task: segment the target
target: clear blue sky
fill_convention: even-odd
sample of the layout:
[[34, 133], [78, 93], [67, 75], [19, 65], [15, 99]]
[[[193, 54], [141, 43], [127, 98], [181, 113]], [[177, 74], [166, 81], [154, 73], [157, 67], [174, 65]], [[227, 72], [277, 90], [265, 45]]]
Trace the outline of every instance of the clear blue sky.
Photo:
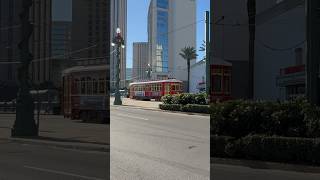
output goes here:
[[[148, 9], [150, 0], [128, 0], [127, 6], [128, 10], [127, 15], [128, 15], [127, 20], [128, 25], [127, 30], [128, 30], [127, 35], [127, 67], [132, 67], [132, 42], [146, 42], [148, 37], [147, 34], [147, 21]], [[209, 10], [210, 0], [197, 0], [197, 20], [203, 20], [205, 15], [205, 10]], [[200, 47], [205, 37], [205, 28], [204, 21], [197, 23], [197, 50]], [[198, 52], [200, 59], [204, 53]], [[194, 22], [189, 22], [192, 23]]]

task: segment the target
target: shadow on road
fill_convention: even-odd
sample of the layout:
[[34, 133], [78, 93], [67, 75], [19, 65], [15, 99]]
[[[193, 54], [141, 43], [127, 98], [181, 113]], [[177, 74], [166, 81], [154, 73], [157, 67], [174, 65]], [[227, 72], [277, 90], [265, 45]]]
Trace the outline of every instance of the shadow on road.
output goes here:
[[91, 141], [86, 141], [78, 140], [76, 139], [83, 138], [89, 138], [87, 137], [82, 136], [80, 137], [62, 138], [58, 138], [42, 136], [38, 136], [36, 137], [18, 137], [20, 138], [34, 140], [42, 140], [54, 142], [59, 142], [76, 143], [87, 143], [101, 145], [108, 145], [108, 143], [104, 143]]

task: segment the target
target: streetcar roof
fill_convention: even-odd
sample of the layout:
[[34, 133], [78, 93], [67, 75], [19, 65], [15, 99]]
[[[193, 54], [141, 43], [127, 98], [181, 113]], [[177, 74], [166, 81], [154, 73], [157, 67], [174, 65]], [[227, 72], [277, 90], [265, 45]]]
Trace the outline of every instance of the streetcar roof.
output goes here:
[[134, 82], [129, 84], [131, 87], [131, 85], [146, 84], [156, 83], [171, 82], [182, 83], [182, 81], [175, 79], [170, 79], [166, 80], [162, 80], [152, 81], [138, 82]]
[[107, 65], [103, 64], [105, 65], [100, 65], [84, 66], [76, 66], [66, 69], [62, 71], [62, 75], [64, 75], [77, 72], [93, 71], [98, 71], [102, 70], [101, 71], [105, 70], [106, 72], [107, 68]]

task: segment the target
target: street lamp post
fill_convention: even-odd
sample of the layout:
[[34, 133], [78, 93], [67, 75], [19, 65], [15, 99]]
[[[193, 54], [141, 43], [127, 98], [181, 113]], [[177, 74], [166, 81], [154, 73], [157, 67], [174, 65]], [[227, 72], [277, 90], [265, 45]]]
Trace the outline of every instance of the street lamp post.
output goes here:
[[20, 15], [21, 25], [21, 41], [19, 44], [21, 62], [18, 69], [17, 76], [18, 74], [19, 90], [17, 95], [16, 112], [16, 117], [14, 125], [11, 132], [11, 136], [15, 137], [18, 136], [38, 136], [38, 131], [37, 126], [34, 119], [34, 106], [33, 99], [30, 93], [29, 69], [29, 65], [33, 58], [31, 53], [29, 51], [29, 40], [32, 34], [33, 28], [29, 20], [30, 7], [32, 6], [32, 0], [23, 0], [23, 7], [22, 11]]
[[116, 58], [117, 56], [116, 64], [116, 81], [115, 88], [116, 86], [115, 92], [115, 96], [114, 105], [122, 105], [122, 103], [120, 91], [120, 60], [121, 48], [125, 48], [124, 44], [124, 40], [122, 36], [121, 37], [121, 32], [120, 28], [117, 28], [117, 33], [116, 38], [115, 36], [111, 45], [114, 47], [116, 46]]
[[148, 64], [147, 75], [148, 80], [151, 80], [151, 75], [152, 69], [150, 64]]

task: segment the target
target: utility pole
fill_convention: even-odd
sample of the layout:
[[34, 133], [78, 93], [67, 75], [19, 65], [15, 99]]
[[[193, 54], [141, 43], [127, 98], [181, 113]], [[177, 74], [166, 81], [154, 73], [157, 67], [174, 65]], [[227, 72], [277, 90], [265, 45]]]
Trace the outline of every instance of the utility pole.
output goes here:
[[121, 52], [121, 48], [125, 48], [124, 44], [124, 40], [122, 36], [121, 37], [121, 32], [120, 28], [117, 28], [117, 34], [115, 38], [113, 40], [112, 45], [113, 47], [116, 46], [116, 55], [117, 59], [116, 68], [116, 85], [114, 105], [122, 105], [122, 103], [120, 91], [120, 63], [121, 59], [120, 58]]
[[249, 82], [248, 95], [250, 99], [253, 99], [254, 97], [254, 66], [255, 48], [255, 44], [256, 20], [256, 0], [248, 0], [247, 3], [248, 14], [249, 30]]
[[320, 29], [320, 4], [319, 0], [306, 0], [306, 7], [307, 11], [306, 14], [307, 20], [306, 18], [307, 26], [307, 36], [306, 34], [307, 40], [307, 53], [306, 72], [307, 82], [306, 80], [307, 97], [310, 103], [318, 105], [320, 105], [320, 101], [319, 90], [320, 92], [319, 84], [320, 86], [319, 77], [319, 68], [320, 62], [319, 64], [320, 58], [320, 33], [319, 35]]
[[210, 84], [211, 80], [210, 71], [210, 58], [211, 60], [210, 53], [210, 12], [208, 11], [207, 10], [205, 14], [206, 30], [206, 42], [205, 46], [206, 58], [206, 90], [207, 95], [209, 96], [210, 92]]
[[33, 58], [31, 53], [29, 51], [29, 40], [33, 31], [33, 27], [29, 20], [30, 9], [32, 5], [33, 0], [23, 0], [22, 11], [20, 14], [21, 28], [21, 41], [18, 46], [20, 50], [20, 60], [21, 62], [18, 68], [18, 72], [17, 73], [19, 85], [19, 90], [17, 95], [16, 114], [16, 118], [11, 132], [11, 136], [15, 137], [20, 136], [38, 136], [38, 131], [37, 126], [34, 119], [34, 102], [30, 92], [29, 69], [29, 65]]

